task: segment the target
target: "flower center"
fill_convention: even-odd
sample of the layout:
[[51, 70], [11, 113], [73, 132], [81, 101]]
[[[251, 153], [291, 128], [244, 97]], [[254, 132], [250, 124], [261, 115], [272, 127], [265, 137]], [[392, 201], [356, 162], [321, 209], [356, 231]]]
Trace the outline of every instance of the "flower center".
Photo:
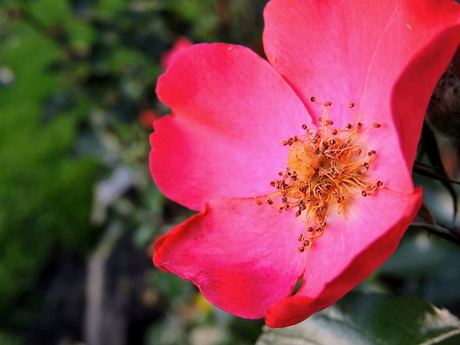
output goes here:
[[[328, 109], [332, 104], [331, 102], [319, 103], [312, 96], [311, 101], [324, 107], [323, 117], [317, 119], [319, 126], [312, 129], [302, 124], [304, 134], [290, 138], [282, 142], [282, 146], [289, 146], [286, 170], [279, 172], [279, 178], [269, 182], [277, 191], [266, 197], [265, 202], [277, 208], [279, 212], [295, 210], [295, 217], [300, 217], [306, 224], [306, 230], [297, 238], [301, 244], [297, 251], [303, 252], [311, 247], [314, 239], [322, 235], [325, 229], [328, 215], [332, 208], [336, 208], [337, 214], [343, 214], [352, 202], [355, 195], [368, 196], [384, 184], [380, 181], [374, 182], [370, 180], [370, 167], [377, 154], [376, 150], [368, 150], [364, 140], [369, 130], [382, 127], [379, 123], [374, 123], [362, 134], [362, 123], [358, 121], [357, 115], [353, 112], [355, 119], [354, 124], [348, 123], [344, 129], [340, 130], [333, 128], [333, 121], [328, 119]], [[257, 198], [256, 203], [260, 205], [262, 201]], [[350, 102], [349, 107], [353, 108], [354, 104]]]

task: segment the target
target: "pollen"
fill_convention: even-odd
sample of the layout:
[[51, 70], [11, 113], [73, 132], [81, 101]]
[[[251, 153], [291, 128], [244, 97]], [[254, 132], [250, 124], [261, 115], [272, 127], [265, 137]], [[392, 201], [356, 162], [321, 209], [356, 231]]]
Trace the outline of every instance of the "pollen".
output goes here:
[[374, 182], [371, 178], [373, 161], [378, 158], [378, 152], [372, 149], [368, 149], [365, 140], [370, 130], [377, 130], [382, 126], [378, 123], [372, 123], [364, 130], [364, 119], [358, 120], [356, 113], [352, 110], [354, 103], [347, 104], [355, 118], [354, 124], [348, 123], [344, 129], [337, 129], [333, 127], [334, 122], [328, 118], [332, 102], [318, 103], [313, 96], [310, 101], [324, 108], [322, 117], [317, 119], [318, 127], [308, 128], [305, 124], [301, 126], [303, 134], [296, 135], [281, 142], [283, 146], [289, 147], [285, 170], [278, 173], [278, 178], [271, 181], [270, 185], [276, 189], [273, 193], [255, 200], [258, 205], [268, 205], [276, 209], [280, 212], [290, 212], [306, 224], [305, 230], [298, 238], [299, 245], [298, 252], [302, 253], [310, 249], [318, 237], [322, 236], [327, 229], [327, 218], [331, 211], [343, 216], [356, 197], [369, 197], [385, 184], [381, 181]]

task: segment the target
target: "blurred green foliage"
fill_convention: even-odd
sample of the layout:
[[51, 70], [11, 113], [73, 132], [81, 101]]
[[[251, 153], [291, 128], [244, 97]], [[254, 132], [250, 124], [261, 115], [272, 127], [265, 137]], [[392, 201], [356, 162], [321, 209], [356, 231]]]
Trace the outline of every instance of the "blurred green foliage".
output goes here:
[[[91, 205], [91, 186], [97, 165], [95, 161], [80, 157], [71, 157], [71, 151], [76, 135], [77, 116], [71, 112], [62, 112], [60, 117], [50, 122], [44, 120], [44, 105], [47, 99], [59, 86], [59, 75], [49, 67], [58, 59], [60, 52], [59, 47], [49, 38], [36, 31], [27, 23], [20, 21], [15, 22], [9, 21], [4, 39], [5, 43], [1, 46], [2, 66], [12, 73], [11, 79], [0, 91], [0, 158], [2, 166], [0, 174], [0, 239], [3, 249], [0, 255], [0, 276], [2, 280], [0, 287], [0, 315], [4, 313], [19, 294], [30, 288], [36, 274], [41, 269], [49, 254], [58, 241], [67, 247], [77, 250], [88, 249], [89, 239], [94, 236], [94, 229], [87, 223]], [[5, 9], [1, 15], [7, 15]]]
[[[168, 110], [158, 102], [154, 93], [156, 79], [162, 73], [161, 58], [178, 36], [187, 36], [195, 42], [224, 41], [248, 45], [261, 52], [262, 9], [267, 0], [240, 1], [198, 0], [93, 0], [5, 0], [0, 5], [0, 160], [0, 281], [0, 339], [2, 344], [20, 344], [23, 338], [14, 332], [28, 327], [38, 319], [46, 301], [40, 300], [44, 293], [34, 291], [45, 266], [56, 251], [64, 251], [84, 256], [94, 249], [101, 236], [113, 221], [122, 221], [126, 229], [131, 229], [133, 242], [142, 247], [147, 247], [164, 222], [176, 223], [190, 214], [171, 204], [164, 205], [165, 200], [153, 185], [148, 172], [148, 139], [149, 131], [140, 124], [139, 117], [142, 110], [159, 109], [165, 114]], [[195, 306], [196, 291], [190, 284], [162, 272], [156, 272], [152, 285], [153, 293], [168, 296], [173, 313], [189, 303]], [[131, 181], [108, 200], [98, 200], [94, 193], [100, 181], [108, 181], [118, 171], [129, 171]], [[207, 311], [199, 325], [215, 323], [212, 311]], [[164, 337], [164, 328], [170, 318], [151, 332]], [[181, 340], [191, 330], [187, 320], [183, 325]], [[174, 289], [163, 289], [170, 279], [174, 280]], [[239, 343], [231, 335], [227, 342]], [[253, 342], [257, 336], [257, 330], [252, 336]]]

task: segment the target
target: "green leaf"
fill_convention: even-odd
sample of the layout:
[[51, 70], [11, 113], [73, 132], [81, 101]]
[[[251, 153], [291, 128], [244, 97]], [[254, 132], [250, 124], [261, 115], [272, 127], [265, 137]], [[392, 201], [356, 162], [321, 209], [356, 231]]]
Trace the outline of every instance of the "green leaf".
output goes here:
[[65, 25], [67, 32], [69, 36], [70, 43], [74, 48], [88, 50], [89, 48], [94, 42], [96, 38], [96, 33], [92, 26], [88, 23], [83, 21], [72, 18], [71, 20], [66, 21]]
[[125, 0], [100, 0], [97, 2], [96, 11], [98, 16], [101, 17], [109, 18], [116, 14], [118, 12], [126, 10], [128, 7], [128, 2]]
[[333, 344], [352, 345], [430, 345], [436, 344], [449, 345], [456, 345], [460, 339], [460, 320], [451, 314], [445, 309], [436, 308], [420, 298], [416, 297], [391, 298], [383, 295], [369, 295], [353, 292], [348, 295], [331, 307], [314, 315], [302, 323], [289, 327], [277, 329], [265, 328], [256, 345], [329, 345]]
[[71, 17], [72, 13], [70, 2], [67, 0], [36, 0], [27, 2], [28, 9], [34, 17], [36, 19], [43, 25], [48, 26], [55, 24], [59, 22], [63, 22], [67, 19]]

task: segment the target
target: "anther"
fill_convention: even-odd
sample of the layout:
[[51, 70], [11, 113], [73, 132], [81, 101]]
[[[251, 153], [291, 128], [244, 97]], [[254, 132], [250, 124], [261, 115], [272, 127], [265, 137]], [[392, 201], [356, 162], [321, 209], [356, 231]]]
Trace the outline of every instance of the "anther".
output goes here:
[[[278, 173], [279, 177], [270, 182], [270, 186], [277, 188], [274, 193], [256, 200], [256, 204], [269, 204], [281, 213], [285, 211], [289, 212], [297, 217], [302, 217], [301, 221], [305, 224], [306, 229], [298, 238], [299, 244], [298, 251], [303, 252], [310, 249], [314, 240], [326, 231], [326, 220], [333, 207], [337, 205], [337, 214], [344, 214], [353, 197], [349, 194], [360, 194], [364, 197], [370, 196], [375, 190], [383, 185], [383, 181], [372, 181], [371, 177], [366, 170], [370, 170], [370, 165], [377, 154], [376, 150], [368, 149], [364, 140], [370, 128], [378, 128], [382, 126], [376, 122], [369, 126], [367, 122], [358, 122], [357, 115], [352, 111], [356, 121], [347, 124], [341, 129], [334, 128], [334, 121], [328, 119], [328, 108], [333, 104], [329, 101], [318, 103], [315, 97], [310, 97], [311, 101], [323, 107], [323, 115], [315, 120], [319, 124], [313, 128], [308, 128], [307, 124], [299, 123], [302, 130], [298, 133], [280, 143], [289, 148], [289, 154], [286, 169]], [[360, 130], [365, 123], [368, 127], [366, 131], [360, 135]], [[348, 103], [349, 108], [355, 108], [355, 103]]]
[[316, 99], [313, 95], [310, 99], [311, 102], [315, 102], [316, 100]]
[[263, 203], [263, 202], [256, 198], [254, 200], [257, 205], [262, 205]]

